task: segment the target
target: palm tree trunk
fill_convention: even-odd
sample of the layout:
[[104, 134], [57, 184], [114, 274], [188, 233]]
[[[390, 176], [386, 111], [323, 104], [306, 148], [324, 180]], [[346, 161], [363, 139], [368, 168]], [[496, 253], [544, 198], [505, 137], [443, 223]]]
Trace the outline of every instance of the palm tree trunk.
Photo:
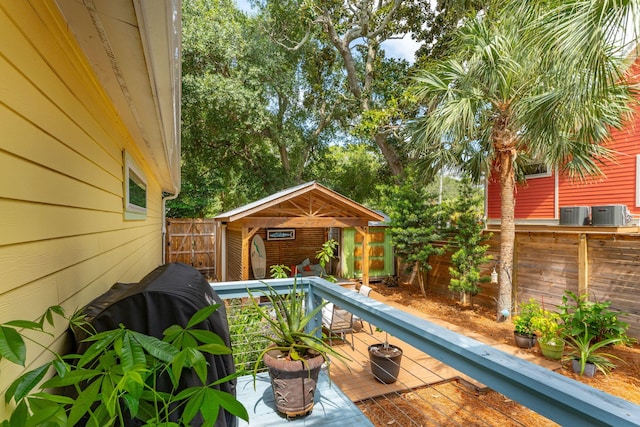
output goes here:
[[497, 305], [497, 321], [503, 320], [507, 317], [502, 314], [508, 312], [510, 316], [512, 309], [512, 281], [513, 263], [515, 240], [515, 201], [514, 197], [515, 187], [514, 155], [513, 150], [503, 150], [499, 151], [497, 158], [500, 177], [501, 198], [500, 257], [498, 264], [499, 268], [499, 289]]

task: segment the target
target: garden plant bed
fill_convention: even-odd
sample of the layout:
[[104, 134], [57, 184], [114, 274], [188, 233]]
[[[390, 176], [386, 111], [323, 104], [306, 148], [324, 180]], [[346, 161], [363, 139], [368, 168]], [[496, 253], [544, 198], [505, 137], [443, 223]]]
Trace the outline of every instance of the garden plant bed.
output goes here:
[[[494, 391], [478, 392], [456, 381], [365, 401], [358, 405], [376, 426], [433, 425], [446, 425], [453, 420], [462, 425], [531, 425], [548, 426], [557, 425]], [[499, 342], [514, 346], [512, 322], [496, 323], [493, 310], [478, 306], [471, 307], [461, 306], [456, 299], [434, 294], [423, 296], [417, 288], [406, 284], [393, 288], [374, 283], [371, 287], [390, 301], [409, 307], [450, 323], [480, 334]], [[640, 404], [640, 344], [632, 347], [616, 346], [607, 351], [623, 359], [608, 377], [598, 372], [594, 378], [583, 377], [573, 373], [570, 364], [564, 363], [558, 373], [634, 403]], [[523, 351], [543, 359], [538, 347]]]

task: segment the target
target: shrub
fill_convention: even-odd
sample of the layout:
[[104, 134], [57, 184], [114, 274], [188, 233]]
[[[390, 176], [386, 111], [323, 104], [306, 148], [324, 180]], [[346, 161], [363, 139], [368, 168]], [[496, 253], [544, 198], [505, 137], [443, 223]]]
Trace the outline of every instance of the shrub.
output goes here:
[[613, 339], [617, 340], [622, 344], [628, 345], [633, 343], [635, 340], [627, 336], [628, 324], [620, 320], [618, 316], [626, 314], [621, 312], [610, 309], [611, 301], [600, 302], [588, 300], [588, 295], [584, 294], [579, 296], [572, 292], [566, 291], [562, 298], [562, 304], [558, 307], [565, 332], [566, 335], [575, 337], [584, 335], [586, 327], [586, 333], [593, 343]]
[[535, 334], [535, 330], [532, 324], [532, 319], [535, 317], [540, 315], [542, 310], [539, 304], [535, 299], [531, 298], [528, 302], [519, 304], [519, 315], [513, 317], [513, 321], [516, 333], [529, 336]]

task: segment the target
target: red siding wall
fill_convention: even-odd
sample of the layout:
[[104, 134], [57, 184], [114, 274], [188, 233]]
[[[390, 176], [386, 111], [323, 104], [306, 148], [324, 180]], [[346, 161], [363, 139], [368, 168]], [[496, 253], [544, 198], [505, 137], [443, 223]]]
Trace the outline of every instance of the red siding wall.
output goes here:
[[618, 131], [612, 132], [613, 142], [608, 147], [617, 152], [615, 162], [609, 162], [600, 167], [607, 178], [591, 179], [587, 183], [572, 182], [565, 177], [560, 177], [559, 188], [559, 206], [583, 206], [625, 204], [634, 215], [640, 213], [640, 208], [636, 208], [636, 154], [640, 154], [640, 120], [635, 116], [634, 122], [628, 125], [622, 132]]
[[[554, 176], [529, 179], [526, 183], [517, 186], [516, 193], [515, 218], [518, 219], [526, 218], [531, 219], [555, 218], [554, 205]], [[488, 187], [488, 219], [500, 219], [500, 193], [499, 182], [490, 181]]]

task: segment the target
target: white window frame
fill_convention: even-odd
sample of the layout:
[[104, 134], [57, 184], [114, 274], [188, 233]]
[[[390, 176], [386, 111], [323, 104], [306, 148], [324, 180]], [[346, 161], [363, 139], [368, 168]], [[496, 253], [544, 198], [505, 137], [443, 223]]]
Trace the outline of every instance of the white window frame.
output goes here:
[[[123, 168], [124, 172], [123, 189], [124, 187], [124, 214], [125, 220], [141, 220], [146, 219], [148, 198], [146, 177], [134, 159], [125, 151], [124, 156]], [[142, 206], [131, 201], [131, 193], [130, 182], [131, 182], [144, 190], [145, 204], [146, 205]]]
[[525, 175], [525, 179], [532, 179], [539, 178], [548, 177], [552, 175], [552, 171], [550, 166], [548, 165], [544, 165], [544, 163], [540, 162], [533, 162], [529, 164], [532, 165], [538, 165], [545, 166], [546, 168], [546, 172], [537, 173], [533, 174], [527, 174]]

